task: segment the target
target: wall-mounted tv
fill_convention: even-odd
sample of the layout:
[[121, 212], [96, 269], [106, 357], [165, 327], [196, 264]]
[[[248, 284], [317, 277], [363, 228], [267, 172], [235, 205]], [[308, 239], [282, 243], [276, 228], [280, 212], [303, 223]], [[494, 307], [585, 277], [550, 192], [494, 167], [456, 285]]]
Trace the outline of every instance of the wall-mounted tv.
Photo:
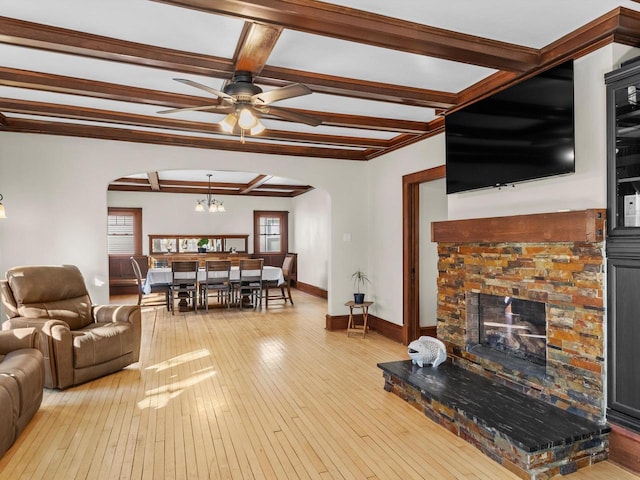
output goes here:
[[574, 172], [574, 116], [573, 61], [569, 61], [482, 100], [447, 115], [445, 119], [446, 154], [446, 185], [448, 194], [490, 187], [506, 186], [518, 182]]

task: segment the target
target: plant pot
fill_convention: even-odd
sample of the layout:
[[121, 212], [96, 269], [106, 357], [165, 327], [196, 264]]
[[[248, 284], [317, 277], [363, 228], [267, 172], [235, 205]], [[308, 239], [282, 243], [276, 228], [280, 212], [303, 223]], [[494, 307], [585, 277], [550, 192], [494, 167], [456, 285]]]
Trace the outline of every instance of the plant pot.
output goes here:
[[204, 247], [198, 247], [198, 253], [206, 253], [206, 248]]
[[356, 304], [360, 304], [364, 303], [364, 299], [365, 295], [364, 293], [354, 293], [354, 301]]

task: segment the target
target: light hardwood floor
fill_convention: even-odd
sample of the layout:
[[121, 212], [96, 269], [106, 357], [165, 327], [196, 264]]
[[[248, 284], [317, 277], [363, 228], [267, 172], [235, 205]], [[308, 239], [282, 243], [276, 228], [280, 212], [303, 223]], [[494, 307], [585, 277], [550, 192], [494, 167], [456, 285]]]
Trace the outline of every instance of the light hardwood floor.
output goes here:
[[[514, 475], [382, 388], [384, 381], [376, 363], [407, 358], [406, 347], [373, 333], [365, 337], [324, 330], [326, 302], [294, 290], [295, 307], [275, 304], [261, 311], [216, 310], [170, 315], [162, 308], [144, 308], [141, 361], [123, 371], [66, 391], [46, 390], [42, 407], [13, 447], [0, 459], [0, 479], [337, 479], [484, 479], [488, 480], [517, 479]], [[639, 478], [606, 461], [562, 478], [569, 480], [622, 480]]]

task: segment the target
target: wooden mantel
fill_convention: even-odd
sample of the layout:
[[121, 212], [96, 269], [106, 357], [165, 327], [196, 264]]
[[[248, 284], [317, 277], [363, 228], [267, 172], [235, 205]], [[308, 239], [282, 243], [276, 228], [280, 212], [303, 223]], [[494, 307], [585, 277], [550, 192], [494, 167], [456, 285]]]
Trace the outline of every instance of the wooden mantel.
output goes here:
[[600, 242], [604, 240], [605, 229], [606, 209], [590, 209], [586, 210], [536, 214], [433, 222], [431, 226], [431, 240], [440, 243], [488, 243], [511, 242]]

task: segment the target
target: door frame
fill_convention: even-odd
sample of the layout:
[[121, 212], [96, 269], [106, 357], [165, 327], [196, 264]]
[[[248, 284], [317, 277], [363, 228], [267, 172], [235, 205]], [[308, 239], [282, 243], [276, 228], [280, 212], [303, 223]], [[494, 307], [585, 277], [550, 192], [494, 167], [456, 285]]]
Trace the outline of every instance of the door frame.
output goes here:
[[419, 316], [420, 310], [419, 259], [419, 226], [420, 184], [440, 179], [445, 177], [445, 165], [435, 167], [403, 176], [402, 196], [403, 226], [403, 323], [402, 334], [403, 342], [406, 346], [413, 340], [420, 336], [420, 320]]

